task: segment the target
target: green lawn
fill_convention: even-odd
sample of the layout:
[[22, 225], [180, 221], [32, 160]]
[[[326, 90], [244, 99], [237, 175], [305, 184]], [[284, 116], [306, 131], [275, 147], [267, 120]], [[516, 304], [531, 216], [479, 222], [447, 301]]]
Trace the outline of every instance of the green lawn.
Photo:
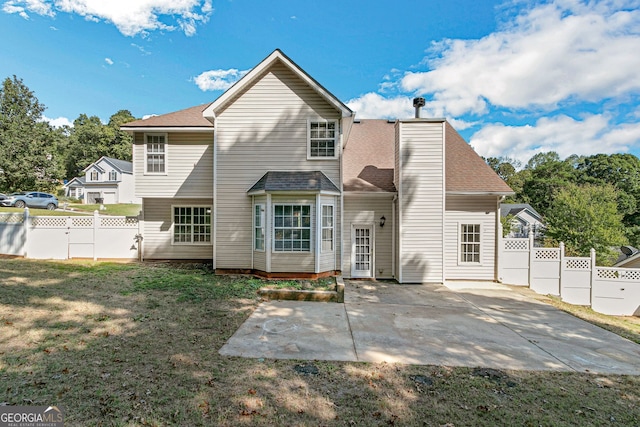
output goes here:
[[[115, 204], [103, 205], [105, 209], [101, 211], [99, 204], [73, 204], [68, 204], [68, 208], [78, 211], [92, 213], [97, 210], [99, 211], [101, 215], [126, 216], [138, 216], [141, 206], [138, 204]], [[59, 207], [63, 207], [62, 202]]]
[[271, 426], [275, 425], [318, 426], [415, 426], [567, 426], [640, 425], [640, 377], [560, 372], [537, 372], [408, 365], [236, 358], [219, 356], [218, 350], [259, 304], [255, 291], [267, 282], [244, 276], [216, 276], [204, 265], [53, 262], [0, 258], [0, 405], [57, 405], [65, 407], [67, 426], [157, 426], [172, 425]]
[[[94, 211], [98, 210], [101, 215], [124, 216], [138, 216], [141, 206], [136, 204], [126, 204], [104, 205], [104, 210], [100, 210], [100, 205], [92, 204], [68, 204], [67, 210], [63, 210], [63, 203], [61, 202], [57, 211], [50, 211], [43, 209], [30, 208], [30, 216], [67, 216], [92, 214]], [[0, 207], [0, 213], [5, 212], [23, 212], [23, 209], [6, 207]]]

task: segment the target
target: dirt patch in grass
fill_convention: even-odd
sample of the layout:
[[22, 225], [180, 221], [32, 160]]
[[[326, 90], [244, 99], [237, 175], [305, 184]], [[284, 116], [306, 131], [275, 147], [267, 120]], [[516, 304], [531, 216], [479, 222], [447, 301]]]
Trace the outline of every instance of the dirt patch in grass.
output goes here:
[[259, 304], [255, 291], [264, 285], [263, 281], [242, 276], [215, 276], [206, 265], [122, 264], [82, 262], [41, 262], [18, 259], [0, 259], [0, 405], [59, 405], [65, 407], [67, 426], [108, 425], [219, 425], [223, 426], [320, 425], [415, 425], [442, 426], [545, 425], [564, 426], [639, 425], [640, 404], [640, 377], [613, 375], [599, 376], [577, 373], [509, 371], [475, 368], [236, 358], [219, 356], [218, 350]]
[[[312, 280], [261, 280], [262, 286], [260, 288], [265, 289], [299, 290], [324, 291], [336, 291], [336, 283], [335, 278], [331, 277]], [[259, 280], [261, 279], [250, 279], [253, 280]]]

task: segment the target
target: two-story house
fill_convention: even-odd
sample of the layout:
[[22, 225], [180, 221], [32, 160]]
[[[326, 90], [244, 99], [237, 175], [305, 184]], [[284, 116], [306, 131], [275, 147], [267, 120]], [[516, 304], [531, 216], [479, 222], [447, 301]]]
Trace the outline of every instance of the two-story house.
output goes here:
[[67, 182], [64, 187], [66, 196], [80, 199], [87, 204], [93, 204], [100, 200], [105, 204], [132, 203], [138, 204], [142, 200], [135, 195], [133, 170], [132, 162], [104, 156], [92, 163], [83, 170], [84, 176], [74, 178]]
[[444, 119], [358, 120], [350, 109], [280, 51], [276, 50], [212, 103], [125, 124], [121, 127], [134, 135], [133, 163], [136, 195], [142, 198], [143, 255], [145, 259], [211, 259], [217, 271], [252, 272], [272, 277], [294, 275], [316, 276], [341, 273], [346, 277], [394, 278], [403, 283], [441, 282], [447, 279], [496, 280], [497, 235], [500, 199], [512, 192]]

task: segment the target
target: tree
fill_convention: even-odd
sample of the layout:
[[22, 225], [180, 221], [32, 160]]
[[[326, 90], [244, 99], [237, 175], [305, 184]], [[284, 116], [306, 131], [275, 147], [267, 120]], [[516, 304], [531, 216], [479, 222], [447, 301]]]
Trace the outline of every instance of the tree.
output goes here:
[[530, 170], [536, 169], [546, 164], [551, 163], [557, 163], [561, 161], [559, 154], [553, 151], [548, 152], [541, 152], [536, 154], [531, 157], [525, 166], [525, 169], [532, 169]]
[[490, 157], [488, 158], [484, 158], [485, 162], [507, 183], [516, 173], [517, 169], [521, 167], [521, 163], [516, 159], [511, 158], [507, 157]]
[[618, 190], [618, 211], [624, 215], [623, 220], [626, 229], [626, 233], [632, 245], [636, 246], [640, 245], [640, 213], [637, 209], [640, 205], [640, 159], [631, 154], [599, 154], [582, 158], [577, 165], [577, 183], [589, 183], [598, 185], [611, 184]]
[[[483, 158], [485, 161], [496, 173], [501, 178], [518, 194], [522, 189], [521, 174], [516, 170], [521, 167], [521, 163], [519, 160], [508, 157], [490, 157], [488, 158]], [[508, 198], [505, 202], [508, 203], [516, 201], [512, 198]]]
[[541, 215], [546, 215], [551, 204], [554, 195], [561, 189], [575, 182], [575, 168], [568, 162], [561, 161], [557, 153], [553, 152], [539, 153], [531, 157], [524, 170], [528, 171], [526, 179], [523, 183], [521, 192], [516, 196], [520, 199], [532, 205]]
[[52, 191], [57, 185], [62, 174], [59, 150], [63, 135], [59, 132], [54, 130], [49, 124], [42, 121], [42, 114], [45, 108], [23, 82], [14, 75], [12, 79], [6, 77], [0, 89], [0, 189], [9, 192], [24, 190], [39, 190]]
[[618, 197], [617, 191], [611, 184], [599, 185], [588, 185], [579, 186], [572, 183], [558, 190], [555, 194], [545, 218], [546, 224], [545, 239], [551, 239], [564, 242], [567, 254], [575, 256], [588, 256], [591, 248], [596, 250], [598, 261], [604, 265], [610, 264], [612, 259], [615, 259], [615, 253], [611, 248], [626, 244], [627, 240], [625, 236], [622, 221], [622, 216], [618, 211], [617, 201]]
[[74, 121], [74, 125], [70, 132], [66, 153], [65, 165], [67, 178], [70, 179], [81, 174], [86, 167], [103, 156], [107, 156], [124, 160], [132, 160], [132, 137], [125, 132], [120, 130], [120, 125], [135, 119], [128, 110], [121, 110], [111, 116], [107, 125], [103, 124], [99, 117], [82, 114]]

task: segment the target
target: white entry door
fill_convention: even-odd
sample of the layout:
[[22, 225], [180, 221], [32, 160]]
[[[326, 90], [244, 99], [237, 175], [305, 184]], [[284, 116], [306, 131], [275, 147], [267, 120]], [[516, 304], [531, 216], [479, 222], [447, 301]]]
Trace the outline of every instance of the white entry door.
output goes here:
[[355, 278], [362, 278], [373, 277], [373, 254], [374, 245], [373, 226], [369, 225], [364, 226], [360, 225], [354, 225], [352, 228], [352, 251], [351, 276]]

